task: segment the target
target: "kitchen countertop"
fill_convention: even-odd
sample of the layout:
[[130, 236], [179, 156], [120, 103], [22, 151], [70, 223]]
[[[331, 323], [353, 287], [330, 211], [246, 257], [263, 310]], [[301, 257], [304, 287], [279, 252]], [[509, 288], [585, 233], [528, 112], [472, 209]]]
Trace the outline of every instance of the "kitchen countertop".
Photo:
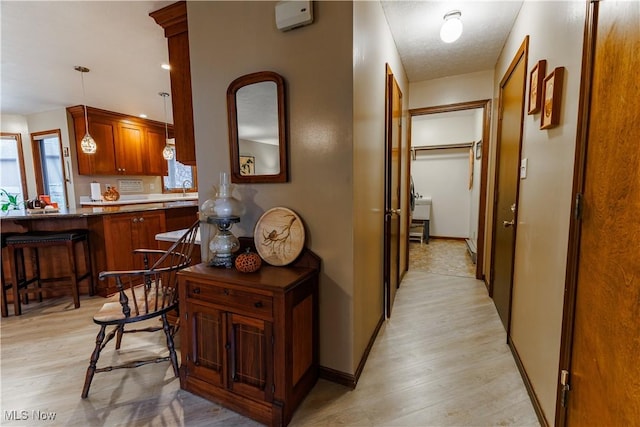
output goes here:
[[188, 207], [198, 207], [198, 200], [186, 200], [184, 201], [172, 201], [161, 203], [154, 203], [119, 205], [94, 207], [71, 208], [67, 209], [61, 207], [57, 213], [31, 214], [24, 210], [14, 210], [0, 214], [0, 221], [7, 220], [41, 220], [61, 218], [78, 218], [103, 215], [107, 214], [137, 212], [160, 210]]
[[101, 207], [112, 206], [119, 206], [133, 204], [140, 204], [159, 203], [174, 202], [198, 200], [198, 193], [193, 192], [184, 194], [180, 193], [151, 194], [121, 195], [117, 201], [107, 201], [103, 200], [97, 201], [92, 201], [89, 196], [80, 196], [80, 206], [97, 206]]
[[[178, 241], [184, 234], [188, 229], [182, 229], [178, 230], [161, 233], [155, 235], [155, 239], [159, 241], [174, 242]], [[199, 245], [201, 240], [200, 235], [200, 229], [198, 229], [195, 239], [195, 243]]]

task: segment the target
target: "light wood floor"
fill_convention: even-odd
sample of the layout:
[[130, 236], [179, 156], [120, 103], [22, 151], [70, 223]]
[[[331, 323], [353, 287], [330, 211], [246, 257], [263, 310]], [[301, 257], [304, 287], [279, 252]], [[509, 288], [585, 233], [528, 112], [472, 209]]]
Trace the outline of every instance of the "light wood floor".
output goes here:
[[[482, 283], [473, 279], [410, 270], [397, 295], [393, 316], [381, 330], [357, 387], [354, 391], [321, 379], [293, 417], [292, 426], [538, 426], [538, 422], [505, 340], [505, 335], [498, 317]], [[104, 300], [97, 297], [82, 299], [80, 309], [75, 310], [67, 299], [50, 300], [41, 304], [30, 303], [22, 317], [3, 318], [0, 327], [1, 425], [31, 426], [36, 425], [93, 426], [256, 426], [254, 422], [180, 389], [168, 363], [96, 374], [88, 400], [79, 399], [88, 360], [98, 330], [90, 318]], [[120, 357], [135, 357], [163, 346], [162, 334], [136, 334], [125, 336]], [[34, 419], [39, 410], [41, 414], [55, 413], [55, 420], [45, 422]], [[110, 346], [101, 357], [107, 362], [117, 356]]]

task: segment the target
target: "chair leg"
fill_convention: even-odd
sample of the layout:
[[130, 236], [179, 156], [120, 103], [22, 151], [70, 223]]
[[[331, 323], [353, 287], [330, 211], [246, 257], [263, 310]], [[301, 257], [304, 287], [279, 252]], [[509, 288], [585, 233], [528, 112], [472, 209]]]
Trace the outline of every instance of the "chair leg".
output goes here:
[[171, 332], [171, 328], [167, 318], [166, 313], [161, 315], [163, 325], [163, 329], [166, 337], [167, 343], [167, 347], [169, 351], [169, 355], [174, 372], [175, 376], [178, 377], [179, 373], [177, 357], [175, 349], [173, 337]]
[[66, 243], [68, 254], [70, 270], [72, 294], [75, 309], [80, 307], [79, 290], [79, 285], [77, 280], [78, 276], [77, 272], [76, 259], [75, 242], [72, 240]]
[[[9, 255], [12, 283], [13, 294], [14, 314], [16, 316], [21, 315], [21, 307], [20, 292], [19, 292], [21, 280], [18, 275], [18, 253], [22, 254], [22, 249], [13, 247], [9, 247]], [[23, 262], [24, 266], [24, 260], [25, 259], [21, 258]]]
[[116, 346], [116, 350], [119, 350], [121, 346], [121, 343], [124, 331], [124, 324], [122, 324], [117, 327]]
[[83, 389], [81, 396], [83, 399], [87, 398], [89, 390], [94, 374], [95, 374], [97, 362], [99, 358], [102, 346], [105, 336], [106, 325], [102, 325], [98, 334], [96, 338], [96, 345], [90, 359], [90, 363], [86, 373], [85, 381]]

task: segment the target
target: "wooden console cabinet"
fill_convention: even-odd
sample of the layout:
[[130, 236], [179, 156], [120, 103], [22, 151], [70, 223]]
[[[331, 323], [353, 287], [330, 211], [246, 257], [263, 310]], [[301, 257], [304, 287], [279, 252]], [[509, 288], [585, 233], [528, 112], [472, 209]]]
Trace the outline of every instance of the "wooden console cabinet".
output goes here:
[[203, 263], [187, 268], [179, 273], [181, 326], [181, 358], [180, 379], [182, 388], [268, 425], [281, 426], [288, 424], [295, 410], [316, 382], [318, 375], [318, 279], [320, 259], [307, 250], [294, 264], [286, 267], [263, 266], [258, 272], [246, 274], [233, 269], [210, 267]]

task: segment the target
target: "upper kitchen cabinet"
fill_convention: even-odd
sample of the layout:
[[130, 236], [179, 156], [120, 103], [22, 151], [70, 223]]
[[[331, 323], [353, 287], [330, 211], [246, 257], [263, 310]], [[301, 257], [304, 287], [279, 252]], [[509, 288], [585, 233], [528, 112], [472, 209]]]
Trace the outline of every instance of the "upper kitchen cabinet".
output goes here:
[[168, 41], [168, 53], [170, 65], [171, 96], [173, 112], [173, 119], [175, 134], [176, 159], [182, 164], [196, 166], [196, 162], [191, 82], [190, 69], [189, 44], [186, 2], [179, 2], [150, 13], [150, 15], [165, 31], [165, 36]]
[[162, 151], [165, 141], [165, 129], [163, 123], [99, 109], [87, 106], [88, 128], [97, 145], [97, 152], [93, 154], [84, 154], [80, 147], [81, 141], [85, 134], [85, 122], [83, 105], [66, 108], [73, 118], [76, 141], [79, 175], [143, 175], [158, 176], [165, 175], [167, 170], [166, 162], [162, 156]]

